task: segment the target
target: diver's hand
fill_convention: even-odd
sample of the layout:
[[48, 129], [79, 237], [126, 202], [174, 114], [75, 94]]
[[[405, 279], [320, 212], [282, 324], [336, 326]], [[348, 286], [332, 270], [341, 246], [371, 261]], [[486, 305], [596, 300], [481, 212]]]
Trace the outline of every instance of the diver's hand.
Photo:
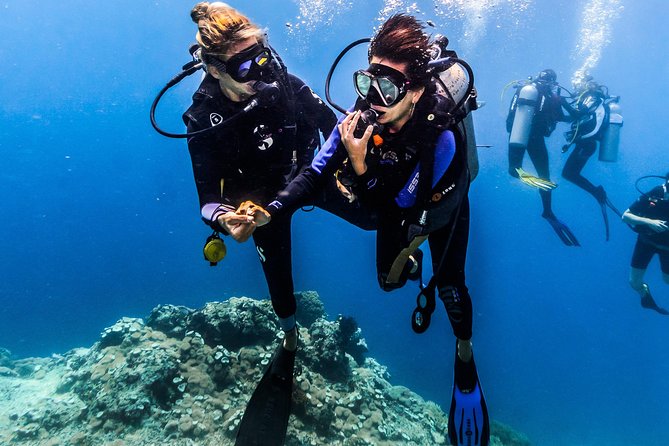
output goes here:
[[227, 212], [217, 218], [218, 223], [223, 227], [234, 240], [241, 243], [247, 241], [254, 231], [256, 227], [256, 225], [252, 216], [238, 214], [234, 212]]
[[367, 169], [365, 159], [367, 152], [367, 145], [373, 131], [373, 127], [371, 125], [367, 127], [361, 138], [355, 138], [354, 133], [361, 114], [359, 110], [354, 113], [348, 114], [344, 120], [338, 125], [338, 129], [341, 136], [341, 140], [346, 149], [353, 168], [357, 175], [361, 175], [365, 173]]
[[241, 204], [237, 210], [237, 214], [245, 215], [253, 218], [256, 227], [260, 227], [268, 224], [271, 220], [271, 215], [262, 207], [256, 204], [251, 201], [246, 201]]
[[645, 224], [652, 230], [657, 233], [661, 233], [666, 231], [669, 230], [669, 226], [668, 226], [666, 221], [659, 220], [653, 219], [646, 219]]

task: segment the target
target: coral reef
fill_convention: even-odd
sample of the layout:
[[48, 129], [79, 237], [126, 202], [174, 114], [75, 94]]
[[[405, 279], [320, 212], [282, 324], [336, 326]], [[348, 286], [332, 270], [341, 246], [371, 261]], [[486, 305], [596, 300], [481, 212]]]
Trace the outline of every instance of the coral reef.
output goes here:
[[[179, 306], [163, 305], [156, 307], [147, 319], [123, 318], [102, 332], [99, 340], [90, 348], [80, 348], [48, 358], [12, 359], [8, 350], [0, 349], [0, 402], [0, 444], [13, 445], [78, 446], [221, 445], [232, 445], [246, 404], [282, 336], [269, 302], [243, 298], [232, 298], [225, 302], [212, 302], [197, 310]], [[446, 432], [447, 418], [441, 409], [405, 388], [391, 385], [385, 367], [364, 356], [367, 349], [360, 330], [353, 319], [341, 316], [329, 322], [316, 292], [297, 294], [299, 303], [300, 345], [293, 397], [293, 411], [288, 430], [287, 445], [432, 445], [447, 444]], [[529, 445], [528, 441], [505, 426], [494, 423], [491, 446]]]

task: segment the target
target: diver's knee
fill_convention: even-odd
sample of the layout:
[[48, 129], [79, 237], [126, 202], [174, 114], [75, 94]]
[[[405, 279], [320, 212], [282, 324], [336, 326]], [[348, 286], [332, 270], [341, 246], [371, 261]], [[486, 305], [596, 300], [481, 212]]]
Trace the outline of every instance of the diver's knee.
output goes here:
[[406, 281], [400, 282], [387, 282], [388, 273], [379, 273], [377, 277], [378, 282], [380, 287], [383, 291], [388, 292], [393, 291], [402, 287], [403, 287]]

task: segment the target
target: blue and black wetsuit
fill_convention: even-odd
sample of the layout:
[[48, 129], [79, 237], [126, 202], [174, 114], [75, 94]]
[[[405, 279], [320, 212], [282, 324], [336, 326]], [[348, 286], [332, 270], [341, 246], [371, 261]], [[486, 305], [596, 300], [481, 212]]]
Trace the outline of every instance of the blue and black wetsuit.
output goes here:
[[[659, 258], [662, 272], [669, 275], [669, 231], [658, 233], [642, 226], [637, 226], [639, 234], [635, 246], [631, 261], [631, 268], [646, 270], [653, 256], [657, 254]], [[665, 221], [669, 221], [669, 191], [666, 184], [665, 185], [657, 187], [650, 191], [647, 195], [639, 197], [637, 201], [631, 205], [628, 211], [635, 215], [652, 219]]]
[[444, 301], [456, 336], [461, 339], [470, 339], [472, 334], [472, 304], [465, 282], [465, 264], [469, 230], [469, 207], [468, 196], [469, 176], [464, 131], [460, 127], [446, 128], [438, 126], [442, 110], [434, 110], [442, 103], [436, 99], [435, 86], [431, 84], [418, 102], [412, 117], [399, 133], [391, 134], [387, 131], [381, 132], [382, 144], [375, 145], [371, 139], [366, 160], [367, 171], [359, 177], [350, 170], [349, 174], [353, 175], [351, 188], [357, 199], [350, 204], [337, 189], [335, 173], [347, 170], [347, 153], [336, 127], [310, 166], [292, 181], [266, 209], [274, 218], [289, 213], [306, 204], [314, 204], [362, 228], [377, 230], [377, 273], [381, 287], [388, 291], [403, 285], [407, 281], [408, 269], [403, 270], [398, 283], [388, 283], [386, 279], [396, 258], [418, 236], [428, 236], [435, 271], [444, 254], [447, 268], [442, 268], [437, 279], [439, 294]]
[[[310, 163], [320, 142], [319, 130], [326, 138], [337, 121], [334, 113], [298, 77], [288, 76], [294, 100], [294, 115], [286, 98], [270, 108], [257, 108], [235, 120], [231, 125], [189, 139], [188, 143], [203, 221], [217, 231], [227, 233], [217, 222], [217, 217], [229, 211], [234, 211], [244, 200], [251, 200], [264, 206], [275, 197], [299, 171]], [[253, 237], [267, 282], [273, 307], [285, 331], [293, 328], [296, 307], [292, 277], [290, 214], [284, 214], [270, 225], [256, 229]], [[183, 116], [189, 132], [208, 128], [238, 113], [248, 103], [230, 101], [221, 91], [216, 79], [207, 74], [193, 97], [193, 103]]]

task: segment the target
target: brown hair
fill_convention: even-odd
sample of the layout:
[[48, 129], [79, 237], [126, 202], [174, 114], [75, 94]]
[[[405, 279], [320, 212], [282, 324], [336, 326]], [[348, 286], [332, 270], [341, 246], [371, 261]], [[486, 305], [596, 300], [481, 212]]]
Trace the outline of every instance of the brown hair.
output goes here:
[[429, 51], [430, 37], [423, 31], [424, 27], [421, 21], [410, 15], [399, 13], [388, 18], [375, 35], [370, 44], [368, 55], [370, 60], [373, 56], [390, 60], [397, 63], [408, 63], [407, 71], [408, 79], [413, 82], [415, 86], [425, 86], [430, 78], [426, 73], [427, 65], [430, 59]]
[[216, 55], [225, 55], [230, 47], [237, 42], [254, 37], [260, 42], [264, 41], [264, 31], [237, 10], [223, 2], [200, 2], [194, 6], [191, 12], [191, 18], [198, 27], [198, 31], [196, 35], [196, 40], [206, 53]]

